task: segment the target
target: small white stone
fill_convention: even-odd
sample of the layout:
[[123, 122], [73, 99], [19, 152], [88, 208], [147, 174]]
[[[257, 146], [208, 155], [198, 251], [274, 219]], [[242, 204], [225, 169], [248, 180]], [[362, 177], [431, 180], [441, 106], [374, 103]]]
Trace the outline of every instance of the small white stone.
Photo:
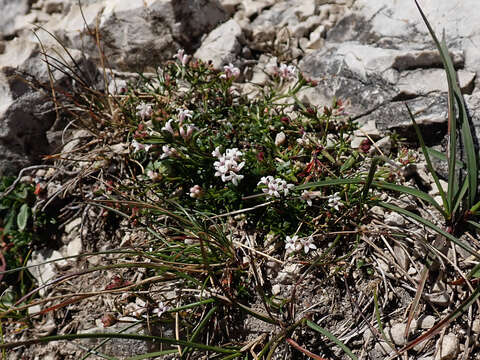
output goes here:
[[69, 234], [75, 229], [80, 226], [82, 221], [81, 217], [79, 217], [71, 221], [65, 225], [65, 233]]
[[284, 143], [286, 139], [286, 134], [285, 136], [284, 132], [281, 132], [277, 134], [275, 140], [275, 145], [278, 146], [279, 146]]
[[472, 324], [472, 331], [477, 334], [480, 333], [480, 319], [475, 319]]
[[393, 325], [390, 331], [390, 334], [393, 342], [397, 345], [401, 346], [406, 344], [407, 340], [405, 336], [406, 324], [400, 323], [396, 323], [398, 324]]
[[429, 329], [433, 327], [435, 323], [435, 317], [431, 315], [427, 315], [418, 319], [418, 323], [421, 329]]
[[435, 360], [451, 360], [455, 358], [457, 354], [459, 347], [459, 341], [456, 335], [451, 332], [443, 337], [441, 344], [437, 343], [438, 349], [437, 355], [435, 356]]
[[280, 294], [281, 290], [281, 286], [278, 284], [276, 284], [272, 286], [272, 294], [276, 296], [276, 295]]
[[404, 225], [405, 224], [405, 220], [404, 219], [400, 214], [393, 212], [385, 216], [384, 220], [385, 224], [393, 226], [398, 226], [400, 227]]
[[38, 313], [42, 310], [41, 305], [35, 305], [28, 308], [28, 314], [30, 315]]
[[[429, 192], [429, 194], [433, 196], [435, 195], [439, 195], [440, 193], [436, 183], [434, 181], [431, 186], [432, 186], [432, 188]], [[445, 193], [447, 191], [448, 187], [448, 183], [445, 181], [441, 179], [439, 179], [440, 186], [441, 186]]]
[[374, 348], [375, 352], [376, 352], [381, 355], [388, 355], [393, 353], [394, 351], [387, 342], [381, 341], [376, 343]]
[[71, 240], [70, 241], [67, 246], [66, 252], [66, 256], [76, 256], [80, 254], [82, 250], [82, 241], [81, 236], [77, 236]]
[[383, 218], [384, 214], [385, 213], [383, 208], [379, 206], [373, 206], [370, 210], [370, 211], [372, 214]]
[[362, 143], [363, 141], [367, 139], [366, 137], [356, 136], [352, 139], [350, 146], [354, 149], [358, 149]]

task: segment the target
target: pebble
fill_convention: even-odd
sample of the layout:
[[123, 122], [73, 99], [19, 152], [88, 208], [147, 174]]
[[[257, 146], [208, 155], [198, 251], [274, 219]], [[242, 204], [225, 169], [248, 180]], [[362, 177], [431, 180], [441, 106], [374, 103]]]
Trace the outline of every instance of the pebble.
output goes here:
[[276, 284], [272, 286], [272, 294], [276, 296], [276, 295], [280, 294], [281, 290], [281, 286], [278, 284]]
[[441, 344], [437, 343], [438, 349], [437, 355], [435, 356], [435, 360], [451, 360], [455, 358], [458, 352], [459, 348], [459, 341], [456, 335], [451, 332], [443, 337]]
[[479, 334], [480, 332], [480, 319], [475, 319], [472, 324], [472, 331], [477, 334]]
[[[405, 333], [406, 328], [406, 324], [400, 323], [398, 323], [393, 325], [390, 331], [390, 334], [393, 342], [397, 345], [401, 346], [406, 344], [407, 340], [404, 335]], [[410, 329], [412, 328], [411, 326]]]
[[379, 206], [374, 206], [370, 209], [370, 213], [372, 213], [374, 215], [381, 217], [383, 217], [385, 213], [383, 208]]
[[427, 316], [420, 317], [418, 320], [419, 327], [422, 329], [429, 329], [433, 327], [435, 323], [435, 317], [431, 315], [427, 315]]
[[375, 352], [376, 352], [381, 355], [388, 355], [393, 353], [394, 351], [387, 342], [381, 341], [377, 343], [376, 343], [374, 348]]
[[385, 224], [393, 226], [402, 226], [405, 224], [405, 220], [404, 219], [400, 214], [393, 212], [385, 216], [384, 220]]

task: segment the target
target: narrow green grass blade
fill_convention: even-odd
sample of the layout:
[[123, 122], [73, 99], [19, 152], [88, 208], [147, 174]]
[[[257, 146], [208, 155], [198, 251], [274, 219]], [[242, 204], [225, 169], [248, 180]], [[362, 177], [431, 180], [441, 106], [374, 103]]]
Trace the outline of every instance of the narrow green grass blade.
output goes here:
[[[452, 91], [453, 97], [457, 106], [458, 114], [458, 119], [460, 123], [461, 139], [466, 156], [467, 172], [468, 186], [467, 207], [470, 208], [474, 203], [476, 197], [477, 189], [478, 166], [476, 153], [465, 104], [458, 81], [452, 60], [448, 52], [445, 37], [443, 37], [441, 44], [441, 50], [445, 55], [447, 77], [451, 78], [450, 82], [452, 86], [448, 91]], [[456, 194], [457, 189], [454, 189]]]
[[434, 224], [420, 216], [409, 211], [401, 208], [395, 205], [389, 204], [381, 201], [376, 204], [385, 208], [399, 213], [417, 221], [441, 235], [447, 238], [468, 252], [476, 258], [480, 260], [480, 255], [473, 249], [470, 246], [454, 236], [443, 230]]
[[358, 359], [347, 346], [336, 337], [328, 331], [314, 323], [308, 320], [307, 320], [306, 324], [312, 329], [327, 337], [328, 338], [336, 344], [353, 360], [358, 360]]
[[466, 154], [467, 174], [468, 186], [467, 207], [468, 209], [472, 207], [476, 200], [478, 179], [478, 161], [474, 143], [466, 108], [460, 90], [457, 84], [455, 92], [455, 98], [457, 101], [457, 105], [459, 109], [459, 116], [461, 127], [462, 143]]
[[[427, 151], [430, 157], [432, 158], [436, 158], [439, 160], [446, 162], [448, 162], [448, 160], [447, 156], [443, 153], [432, 148], [427, 147]], [[456, 160], [456, 167], [464, 169], [466, 167], [465, 163], [459, 160]]]
[[369, 192], [369, 190], [372, 184], [377, 167], [379, 162], [379, 158], [374, 158], [372, 161], [367, 177], [362, 194], [362, 197], [364, 201], [366, 200]]
[[438, 176], [435, 171], [428, 153], [428, 151], [419, 127], [415, 120], [415, 119], [408, 105], [405, 104], [406, 107], [413, 124], [417, 137], [419, 141], [426, 160], [428, 170], [432, 176], [438, 189], [443, 201], [444, 209], [441, 213], [446, 213], [447, 215], [451, 214], [450, 208], [450, 204], [447, 199], [445, 192], [441, 186]]
[[425, 201], [434, 207], [441, 212], [443, 216], [447, 216], [444, 210], [433, 197], [426, 193], [420, 190], [402, 185], [393, 184], [383, 181], [373, 181], [373, 185], [377, 187], [386, 189], [415, 196], [415, 197]]
[[364, 184], [366, 180], [358, 177], [357, 178], [345, 179], [330, 179], [322, 181], [314, 182], [312, 182], [304, 184], [294, 187], [294, 189], [299, 190], [308, 189], [317, 187], [321, 187], [337, 185], [356, 184]]
[[[434, 31], [416, 0], [415, 1], [416, 5], [429, 31], [431, 36], [434, 41], [439, 52], [447, 74], [448, 92], [448, 134], [449, 138], [448, 151], [448, 192], [447, 190], [448, 198], [448, 209], [452, 209], [452, 204], [456, 186], [456, 176], [455, 172], [456, 158], [456, 147], [457, 143], [456, 134], [456, 118], [454, 102], [452, 74], [449, 68], [447, 57], [449, 57], [448, 51], [445, 50], [440, 43]], [[451, 215], [453, 215], [451, 211], [446, 211]]]
[[135, 334], [109, 333], [83, 333], [81, 334], [70, 334], [50, 336], [43, 337], [22, 341], [0, 344], [0, 349], [8, 349], [20, 346], [27, 346], [40, 343], [47, 343], [53, 341], [67, 340], [88, 339], [115, 338], [148, 341], [154, 341], [166, 344], [173, 345], [189, 346], [190, 347], [201, 350], [229, 354], [237, 353], [238, 350], [221, 347], [211, 346], [182, 340], [178, 340], [156, 336]]
[[466, 179], [464, 179], [463, 184], [459, 191], [455, 194], [454, 200], [452, 213], [455, 213], [458, 209], [466, 193], [469, 188], [469, 185], [468, 178]]
[[139, 360], [155, 358], [160, 356], [167, 355], [171, 354], [178, 353], [178, 350], [176, 349], [170, 349], [172, 350], [167, 350], [150, 353], [143, 354], [131, 357], [125, 358], [125, 360]]
[[[195, 341], [200, 332], [201, 332], [206, 325], [210, 319], [214, 314], [218, 308], [217, 306], [214, 306], [205, 316], [198, 325], [194, 332], [192, 334], [189, 340], [190, 341]], [[185, 359], [186, 355], [190, 352], [190, 348], [185, 348], [182, 355], [182, 359]]]

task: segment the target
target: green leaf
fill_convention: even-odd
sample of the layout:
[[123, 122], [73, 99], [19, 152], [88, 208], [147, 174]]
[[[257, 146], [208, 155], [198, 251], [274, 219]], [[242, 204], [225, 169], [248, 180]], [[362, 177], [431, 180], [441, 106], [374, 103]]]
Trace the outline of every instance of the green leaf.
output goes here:
[[[443, 153], [432, 148], [428, 148], [428, 146], [426, 149], [429, 156], [436, 158], [439, 160], [446, 162], [448, 162], [448, 160], [447, 156]], [[456, 160], [456, 166], [460, 168], [465, 168], [465, 163], [459, 160]]]
[[336, 344], [353, 360], [358, 360], [358, 359], [347, 346], [331, 333], [323, 328], [312, 322], [308, 320], [306, 322], [309, 327], [327, 337]]
[[468, 252], [476, 258], [480, 260], [480, 254], [479, 254], [467, 244], [462, 241], [451, 234], [443, 230], [439, 227], [427, 220], [422, 217], [407, 210], [401, 208], [395, 205], [379, 201], [377, 204], [382, 207], [396, 212], [419, 222], [441, 235], [452, 241], [459, 246]]
[[373, 184], [374, 186], [407, 194], [412, 195], [420, 199], [425, 201], [433, 206], [438, 210], [446, 217], [445, 211], [432, 196], [429, 195], [429, 194], [417, 189], [401, 185], [394, 184], [383, 181], [374, 181]]
[[17, 224], [19, 231], [24, 231], [27, 225], [30, 214], [30, 208], [27, 204], [23, 204], [20, 208], [19, 212], [17, 216]]
[[444, 209], [442, 213], [446, 214], [448, 218], [451, 213], [451, 204], [448, 202], [447, 197], [440, 183], [438, 176], [435, 171], [432, 164], [429, 156], [428, 151], [419, 127], [415, 120], [415, 119], [408, 105], [405, 104], [408, 112], [413, 124], [417, 137], [419, 140], [422, 150], [424, 154], [427, 165], [428, 170], [432, 176], [438, 189], [443, 201]]

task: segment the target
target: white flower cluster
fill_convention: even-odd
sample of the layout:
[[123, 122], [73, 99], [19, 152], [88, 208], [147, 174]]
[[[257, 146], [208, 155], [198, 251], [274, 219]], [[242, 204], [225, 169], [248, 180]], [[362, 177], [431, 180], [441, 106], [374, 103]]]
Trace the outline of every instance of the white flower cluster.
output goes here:
[[153, 113], [153, 109], [152, 109], [151, 105], [141, 102], [136, 108], [137, 112], [136, 111], [136, 116], [138, 116], [142, 119], [140, 120], [145, 120], [151, 117]]
[[220, 176], [223, 182], [231, 181], [233, 185], [238, 185], [238, 182], [243, 179], [243, 175], [238, 174], [245, 164], [245, 162], [240, 162], [243, 155], [243, 153], [236, 148], [227, 149], [224, 154], [220, 154], [219, 147], [217, 147], [212, 153], [213, 156], [218, 158], [218, 161], [214, 162], [214, 166], [216, 171], [214, 176]]
[[286, 236], [285, 244], [285, 248], [287, 253], [287, 255], [299, 250], [303, 248], [303, 249], [306, 255], [309, 251], [317, 249], [316, 245], [313, 242], [313, 237], [311, 236], [304, 238], [299, 239], [297, 235], [295, 235], [291, 237], [290, 236]]
[[262, 191], [267, 194], [271, 197], [280, 197], [282, 192], [284, 196], [288, 195], [290, 189], [295, 186], [292, 184], [288, 184], [285, 180], [278, 178], [273, 178], [273, 176], [265, 176], [267, 177], [262, 177], [257, 186], [262, 185], [266, 185], [266, 188], [263, 188]]
[[278, 70], [279, 76], [287, 80], [288, 80], [292, 79], [296, 77], [296, 70], [294, 66], [292, 65], [287, 65], [282, 63], [279, 68]]
[[[193, 111], [179, 108], [177, 109], [178, 113], [178, 127], [180, 136], [186, 141], [192, 136], [194, 130], [199, 130], [195, 126], [190, 124], [184, 125], [183, 122], [188, 119], [191, 119], [193, 115]], [[172, 125], [175, 124], [175, 120], [170, 118], [160, 130], [168, 132], [174, 136], [176, 135], [175, 131]]]

